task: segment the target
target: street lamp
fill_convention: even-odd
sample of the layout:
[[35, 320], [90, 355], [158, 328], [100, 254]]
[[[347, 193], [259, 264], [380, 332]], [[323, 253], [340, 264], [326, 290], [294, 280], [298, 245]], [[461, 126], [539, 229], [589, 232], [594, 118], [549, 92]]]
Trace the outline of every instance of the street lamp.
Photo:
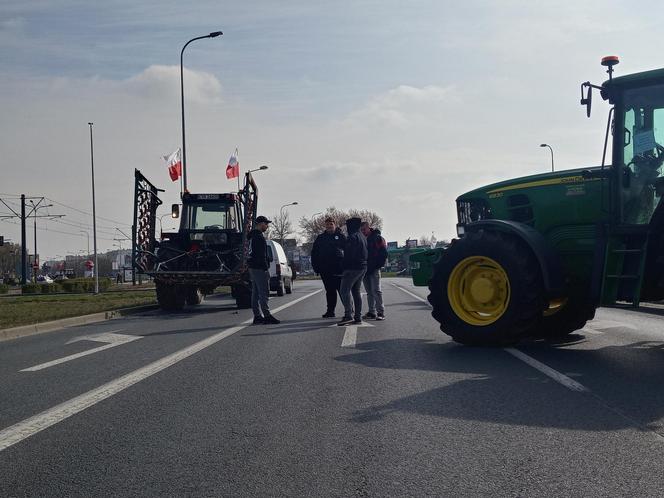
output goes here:
[[250, 173], [262, 170], [267, 170], [268, 168], [268, 166], [267, 165], [263, 165], [258, 168], [246, 171], [248, 172], [246, 173]]
[[95, 191], [94, 168], [93, 136], [93, 122], [88, 122], [90, 133], [91, 163], [92, 196], [93, 220], [93, 236], [94, 258], [94, 277], [95, 279], [94, 294], [99, 294], [98, 267], [97, 248], [96, 225], [96, 214]]
[[168, 216], [172, 217], [172, 213], [165, 213], [167, 214], [160, 215], [158, 218], [158, 219], [160, 226], [160, 232], [162, 235], [160, 236], [163, 236], [163, 231], [162, 218]]
[[186, 160], [185, 128], [184, 94], [183, 73], [183, 54], [186, 47], [192, 42], [200, 39], [217, 37], [223, 34], [221, 31], [216, 31], [203, 36], [193, 38], [184, 45], [181, 51], [180, 61], [181, 77], [181, 107], [182, 129], [182, 167], [183, 187], [184, 191], [187, 191]]
[[284, 217], [283, 216], [283, 209], [288, 206], [294, 205], [298, 205], [298, 203], [296, 200], [295, 202], [289, 203], [282, 206], [281, 205], [280, 212], [280, 218]]
[[551, 155], [551, 164], [552, 172], [554, 172], [554, 155], [553, 150], [551, 146], [545, 143], [541, 144], [540, 143], [540, 147], [548, 147], [550, 151]]

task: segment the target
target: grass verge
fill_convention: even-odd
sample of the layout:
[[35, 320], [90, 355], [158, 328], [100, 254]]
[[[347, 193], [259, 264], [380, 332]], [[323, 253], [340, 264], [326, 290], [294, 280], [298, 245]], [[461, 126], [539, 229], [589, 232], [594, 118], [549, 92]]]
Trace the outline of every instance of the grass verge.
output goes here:
[[94, 295], [90, 294], [62, 295], [38, 295], [14, 297], [5, 297], [0, 300], [0, 329], [32, 324], [112, 310], [156, 303], [156, 297], [154, 289], [144, 291], [121, 291]]

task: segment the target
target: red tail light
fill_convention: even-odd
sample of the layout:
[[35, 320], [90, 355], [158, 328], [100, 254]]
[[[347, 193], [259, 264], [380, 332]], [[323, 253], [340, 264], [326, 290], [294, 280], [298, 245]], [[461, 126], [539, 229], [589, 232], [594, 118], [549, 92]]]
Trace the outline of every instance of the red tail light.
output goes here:
[[190, 252], [196, 252], [200, 251], [200, 245], [197, 243], [192, 243], [191, 247], [190, 248]]
[[276, 272], [277, 276], [280, 276], [281, 274], [281, 266], [280, 264], [276, 264]]

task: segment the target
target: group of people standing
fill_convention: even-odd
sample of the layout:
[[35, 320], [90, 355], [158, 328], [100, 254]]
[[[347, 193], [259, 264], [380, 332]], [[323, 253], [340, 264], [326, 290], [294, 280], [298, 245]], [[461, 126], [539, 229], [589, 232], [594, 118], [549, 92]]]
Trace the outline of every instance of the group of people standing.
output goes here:
[[[373, 229], [369, 223], [355, 217], [346, 220], [347, 236], [343, 234], [333, 218], [328, 217], [325, 221], [325, 231], [318, 236], [313, 245], [311, 256], [313, 270], [321, 276], [326, 291], [327, 309], [322, 318], [334, 318], [338, 292], [344, 308], [344, 316], [336, 325], [360, 324], [363, 319], [385, 320], [385, 316], [380, 277], [380, 271], [387, 259], [387, 245], [379, 229]], [[368, 312], [362, 317], [361, 286], [363, 282], [367, 294]]]
[[[379, 229], [373, 229], [369, 223], [355, 217], [347, 219], [346, 224], [348, 236], [344, 235], [333, 219], [328, 217], [325, 221], [325, 231], [316, 238], [312, 248], [311, 259], [314, 271], [321, 276], [326, 291], [327, 309], [322, 318], [334, 318], [338, 293], [344, 307], [344, 316], [336, 325], [360, 324], [363, 319], [385, 320], [385, 315], [382, 295], [380, 270], [385, 264], [387, 257], [387, 245]], [[267, 245], [263, 234], [268, 228], [270, 220], [263, 216], [257, 216], [254, 228], [249, 235], [248, 264], [252, 287], [251, 302], [254, 315], [253, 324], [277, 324], [281, 322], [269, 312], [269, 283]], [[367, 294], [368, 312], [362, 317], [361, 286], [363, 282]]]

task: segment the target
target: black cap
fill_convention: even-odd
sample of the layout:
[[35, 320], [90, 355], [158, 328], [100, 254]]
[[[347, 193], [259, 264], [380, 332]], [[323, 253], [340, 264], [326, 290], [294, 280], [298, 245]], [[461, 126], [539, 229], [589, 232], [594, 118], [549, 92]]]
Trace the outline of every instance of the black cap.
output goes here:
[[270, 220], [264, 216], [258, 216], [256, 219], [256, 223], [271, 223], [271, 220]]

